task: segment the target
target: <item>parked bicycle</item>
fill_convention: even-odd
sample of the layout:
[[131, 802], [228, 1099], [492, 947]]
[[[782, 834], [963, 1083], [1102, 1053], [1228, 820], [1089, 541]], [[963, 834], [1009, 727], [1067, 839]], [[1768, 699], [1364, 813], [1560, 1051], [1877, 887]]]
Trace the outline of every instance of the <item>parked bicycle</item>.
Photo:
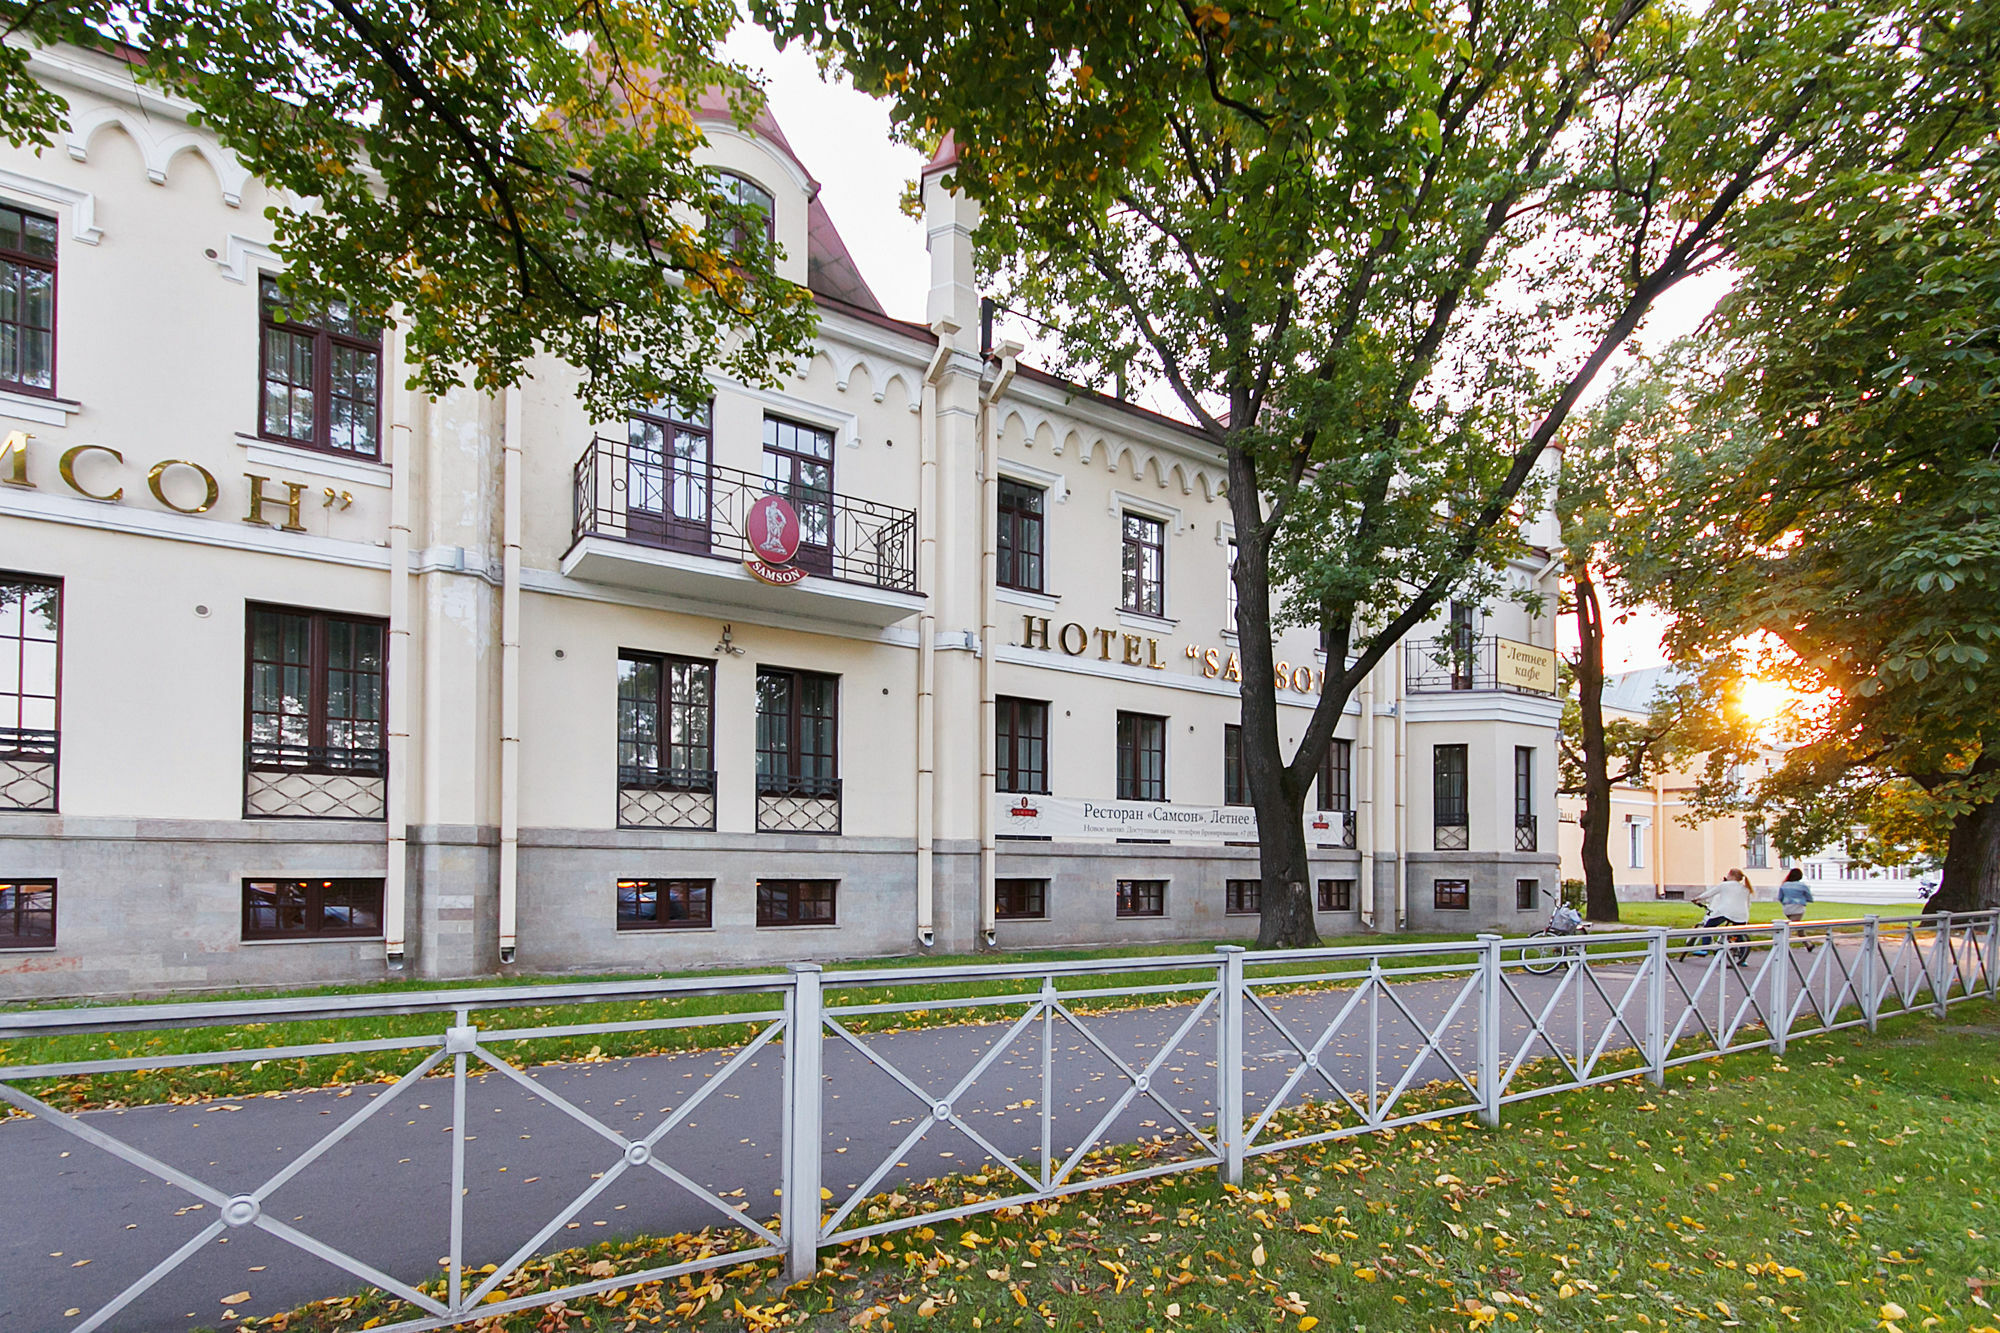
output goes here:
[[[1588, 925], [1581, 913], [1559, 899], [1545, 926], [1534, 934], [1522, 952], [1523, 965], [1530, 973], [1545, 974], [1568, 962], [1582, 957], [1586, 947], [1579, 937], [1587, 933]], [[1555, 897], [1545, 891], [1543, 897]]]

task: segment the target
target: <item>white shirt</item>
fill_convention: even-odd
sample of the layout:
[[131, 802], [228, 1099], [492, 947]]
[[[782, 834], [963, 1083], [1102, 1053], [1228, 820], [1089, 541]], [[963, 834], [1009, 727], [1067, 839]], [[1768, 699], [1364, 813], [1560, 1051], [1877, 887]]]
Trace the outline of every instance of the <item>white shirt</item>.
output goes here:
[[1746, 883], [1734, 880], [1725, 880], [1701, 894], [1698, 899], [1707, 906], [1711, 914], [1736, 923], [1747, 923], [1750, 915], [1750, 890]]

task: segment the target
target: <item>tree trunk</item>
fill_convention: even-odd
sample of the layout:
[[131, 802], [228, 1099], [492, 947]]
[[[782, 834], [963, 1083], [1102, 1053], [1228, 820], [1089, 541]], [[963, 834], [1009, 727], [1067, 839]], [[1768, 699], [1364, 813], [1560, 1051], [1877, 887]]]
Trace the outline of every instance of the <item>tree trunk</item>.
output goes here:
[[1576, 561], [1572, 571], [1579, 642], [1576, 670], [1577, 675], [1583, 775], [1582, 854], [1586, 892], [1586, 916], [1592, 921], [1617, 922], [1620, 918], [1614, 875], [1608, 851], [1611, 820], [1611, 789], [1602, 703], [1604, 630], [1600, 601], [1586, 561]]
[[1234, 575], [1238, 593], [1238, 637], [1243, 679], [1240, 686], [1241, 756], [1257, 816], [1260, 866], [1259, 948], [1305, 948], [1319, 945], [1310, 886], [1310, 867], [1303, 817], [1304, 786], [1295, 789], [1280, 748], [1271, 627], [1268, 537], [1263, 533], [1254, 464], [1241, 450], [1229, 450], [1229, 494], [1238, 535]]
[[[2000, 801], [1989, 801], [1965, 812], [1955, 819], [1949, 835], [1939, 888], [1926, 906], [1929, 911], [1972, 911], [2000, 908]], [[1976, 775], [2000, 769], [2000, 756], [1984, 752], [1972, 768]]]

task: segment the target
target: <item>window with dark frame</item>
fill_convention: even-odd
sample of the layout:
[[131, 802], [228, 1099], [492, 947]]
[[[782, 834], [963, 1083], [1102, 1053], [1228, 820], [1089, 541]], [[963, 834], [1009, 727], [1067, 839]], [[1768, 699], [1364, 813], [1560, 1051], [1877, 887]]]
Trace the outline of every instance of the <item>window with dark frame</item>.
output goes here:
[[1164, 915], [1165, 880], [1132, 880], [1122, 879], [1117, 882], [1117, 900], [1116, 916], [1121, 917], [1160, 917]]
[[1044, 571], [1044, 489], [1002, 477], [998, 484], [998, 514], [996, 564], [996, 582], [1000, 586], [1036, 593], [1045, 592]]
[[319, 313], [292, 309], [273, 275], [260, 278], [260, 370], [259, 433], [262, 438], [339, 455], [374, 460], [380, 457], [379, 424], [382, 370], [381, 330], [359, 322], [344, 303]]
[[[730, 202], [745, 210], [761, 211], [765, 220], [766, 245], [775, 245], [775, 200], [770, 192], [745, 176], [729, 171], [716, 171], [715, 178], [718, 191]], [[723, 247], [732, 252], [742, 249], [748, 234], [739, 223], [730, 227], [724, 238]]]
[[759, 795], [838, 796], [837, 727], [839, 677], [760, 665], [757, 677], [757, 775]]
[[799, 519], [799, 543], [793, 564], [824, 576], [833, 573], [834, 434], [827, 429], [767, 415], [763, 424], [763, 476], [772, 493], [787, 499]]
[[835, 924], [837, 880], [761, 879], [757, 883], [757, 925], [761, 927], [803, 925]]
[[1241, 726], [1236, 724], [1224, 724], [1224, 805], [1247, 806], [1254, 803], [1246, 766], [1243, 760]]
[[1449, 605], [1451, 684], [1452, 690], [1471, 690], [1474, 686], [1474, 658], [1476, 646], [1476, 630], [1475, 608], [1465, 603], [1454, 600]]
[[664, 404], [628, 416], [625, 473], [626, 534], [635, 541], [704, 554], [710, 549], [712, 512], [712, 404], [704, 402], [696, 409]]
[[621, 931], [633, 930], [700, 928], [711, 925], [713, 879], [622, 879], [617, 882], [616, 928]]
[[0, 950], [53, 947], [56, 940], [56, 882], [52, 880], [0, 882]]
[[1470, 910], [1469, 881], [1462, 879], [1434, 879], [1434, 908], [1438, 910]]
[[1260, 912], [1261, 890], [1261, 879], [1228, 879], [1225, 888], [1225, 914], [1230, 915], [1256, 915]]
[[384, 882], [381, 878], [309, 879], [245, 879], [242, 883], [242, 939], [250, 940], [381, 938]]
[[618, 779], [621, 786], [683, 791], [712, 792], [715, 788], [713, 747], [713, 662], [624, 650], [618, 660]]
[[1767, 832], [1754, 821], [1747, 826], [1744, 865], [1746, 869], [1769, 869], [1769, 838]]
[[1164, 524], [1160, 519], [1125, 511], [1121, 519], [1122, 547], [1121, 567], [1122, 583], [1121, 609], [1156, 616], [1164, 616]]
[[1238, 543], [1231, 539], [1227, 546], [1227, 560], [1225, 584], [1226, 593], [1225, 600], [1226, 616], [1224, 628], [1229, 633], [1239, 633], [1238, 619], [1240, 604], [1240, 594], [1234, 577], [1239, 553]]
[[1535, 879], [1516, 879], [1516, 910], [1531, 910], [1536, 907], [1539, 894], [1539, 881]]
[[55, 395], [56, 345], [56, 289], [59, 225], [55, 218], [9, 205], [0, 205], [0, 388], [47, 398]]
[[1160, 802], [1166, 800], [1165, 771], [1166, 717], [1119, 711], [1116, 717], [1117, 739], [1117, 799]]
[[1320, 879], [1317, 885], [1317, 910], [1327, 912], [1352, 910], [1355, 880], [1350, 879]]
[[1440, 827], [1465, 827], [1469, 821], [1467, 761], [1467, 747], [1464, 743], [1434, 745], [1434, 786], [1433, 797], [1434, 823]]
[[19, 574], [0, 574], [0, 761], [32, 766], [18, 770], [24, 778], [0, 794], [0, 808], [53, 813], [57, 808], [57, 784], [53, 769], [59, 754], [59, 705], [62, 590], [61, 581]]
[[252, 604], [248, 609], [247, 662], [248, 764], [255, 770], [367, 776], [385, 776], [386, 623], [380, 620]]
[[1046, 919], [1047, 880], [1034, 878], [997, 878], [995, 882], [995, 919], [1000, 920], [1033, 920]]
[[1326, 811], [1353, 811], [1352, 742], [1344, 739], [1332, 740], [1322, 760], [1318, 776], [1319, 808]]
[[1048, 794], [1048, 736], [1049, 706], [1047, 702], [1001, 696], [996, 698], [996, 790], [1007, 793]]

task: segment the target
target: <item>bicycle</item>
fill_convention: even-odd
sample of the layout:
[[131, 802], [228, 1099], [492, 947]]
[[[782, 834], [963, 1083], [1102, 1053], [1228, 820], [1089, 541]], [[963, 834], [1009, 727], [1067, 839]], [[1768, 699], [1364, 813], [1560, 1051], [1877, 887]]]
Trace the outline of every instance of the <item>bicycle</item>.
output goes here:
[[[1580, 942], [1554, 942], [1574, 940], [1588, 932], [1588, 924], [1574, 908], [1558, 901], [1545, 926], [1534, 934], [1522, 949], [1522, 964], [1528, 972], [1544, 975], [1572, 960], [1582, 958], [1586, 946]], [[1545, 898], [1554, 896], [1544, 891]]]
[[1727, 954], [1731, 963], [1738, 968], [1747, 966], [1752, 952], [1750, 936], [1738, 932], [1743, 924], [1723, 921], [1710, 929], [1710, 933], [1692, 938], [1683, 952], [1684, 956], [1702, 958], [1719, 951]]

